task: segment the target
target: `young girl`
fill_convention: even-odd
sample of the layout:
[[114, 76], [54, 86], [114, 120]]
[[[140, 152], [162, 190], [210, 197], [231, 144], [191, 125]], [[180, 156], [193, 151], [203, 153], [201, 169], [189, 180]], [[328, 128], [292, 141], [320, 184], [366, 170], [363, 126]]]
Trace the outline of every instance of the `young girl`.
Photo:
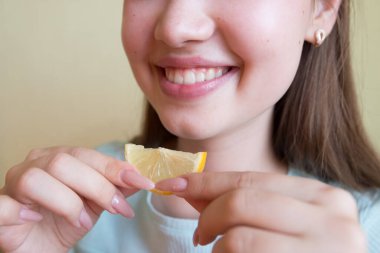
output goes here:
[[[206, 173], [186, 175], [154, 184], [140, 175], [128, 164], [122, 161], [123, 153], [122, 145], [115, 143], [103, 146], [97, 151], [82, 148], [60, 147], [32, 150], [24, 161], [10, 169], [0, 196], [0, 245], [4, 252], [163, 252], [252, 252], [281, 253], [342, 252], [349, 253], [380, 252], [380, 162], [365, 138], [355, 97], [349, 52], [349, 0], [242, 0], [238, 1], [222, 0], [125, 0], [122, 38], [125, 50], [136, 78], [149, 103], [143, 137], [136, 141], [151, 147], [163, 146], [184, 151], [208, 151]], [[173, 197], [161, 196], [138, 190], [155, 188], [174, 192]]]

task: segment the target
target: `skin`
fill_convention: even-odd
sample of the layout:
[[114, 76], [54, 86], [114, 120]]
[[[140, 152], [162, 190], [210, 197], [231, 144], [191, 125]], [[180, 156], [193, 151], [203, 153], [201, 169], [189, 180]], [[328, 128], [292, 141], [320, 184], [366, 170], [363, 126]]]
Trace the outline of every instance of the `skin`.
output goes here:
[[351, 195], [347, 192], [333, 188], [315, 180], [266, 173], [252, 172], [223, 172], [200, 174], [193, 174], [178, 178], [159, 182], [156, 188], [173, 191], [178, 197], [186, 199], [200, 214], [198, 226], [194, 234], [194, 245], [205, 245], [215, 240], [217, 236], [223, 235], [214, 245], [213, 252], [271, 252], [275, 253], [302, 252], [366, 252], [365, 239], [359, 228], [355, 203]]
[[[178, 217], [199, 217], [199, 225], [194, 234], [194, 243], [204, 245], [213, 241], [221, 234], [212, 252], [308, 252], [365, 252], [365, 240], [357, 218], [357, 208], [352, 197], [346, 192], [313, 180], [286, 176], [287, 166], [276, 159], [270, 144], [270, 137], [273, 108], [289, 87], [298, 67], [302, 46], [305, 41], [313, 43], [315, 31], [320, 28], [331, 31], [340, 2], [336, 0], [290, 0], [270, 1], [266, 0], [216, 1], [154, 0], [125, 0], [122, 38], [125, 50], [139, 85], [158, 113], [166, 128], [178, 136], [177, 149], [188, 151], [207, 150], [208, 154], [206, 173], [190, 175], [157, 183], [157, 188], [175, 192], [173, 197], [153, 197], [153, 203], [157, 209], [166, 214]], [[155, 185], [140, 175], [128, 164], [84, 148], [57, 147], [32, 150], [24, 161], [9, 170], [5, 185], [0, 191], [0, 246], [4, 252], [65, 252], [90, 230], [103, 210], [129, 218], [133, 217], [133, 212], [124, 198], [141, 189], [151, 189]], [[167, 58], [171, 59], [169, 65], [176, 68], [193, 67], [199, 59], [203, 59], [201, 67], [228, 66], [232, 69], [225, 78], [220, 80], [217, 88], [200, 96], [182, 98], [164, 93], [160, 84], [164, 62]]]
[[83, 148], [63, 147], [48, 148], [32, 150], [24, 161], [10, 169], [7, 175], [5, 186], [0, 190], [0, 247], [5, 252], [66, 252], [70, 248], [90, 230], [99, 217], [102, 211], [106, 210], [114, 214], [120, 214], [127, 218], [132, 218], [134, 214], [124, 197], [130, 196], [140, 189], [150, 189], [154, 187], [150, 181], [138, 174], [132, 166], [124, 162], [103, 155], [93, 150]]
[[[365, 252], [365, 240], [357, 219], [357, 209], [354, 201], [348, 193], [313, 180], [288, 177], [287, 166], [276, 159], [271, 146], [271, 128], [274, 105], [284, 94], [289, 87], [297, 70], [304, 41], [315, 43], [315, 31], [320, 28], [330, 33], [335, 20], [340, 1], [331, 0], [309, 1], [260, 1], [242, 0], [237, 3], [233, 1], [187, 1], [183, 0], [135, 1], [126, 0], [124, 8], [123, 37], [124, 47], [140, 87], [158, 114], [165, 127], [179, 137], [176, 145], [179, 150], [195, 151], [204, 150], [208, 151], [207, 173], [192, 175], [158, 183], [157, 188], [174, 192], [176, 196], [170, 197], [153, 196], [153, 204], [161, 212], [171, 216], [186, 218], [199, 218], [199, 225], [194, 234], [194, 245], [212, 243], [218, 235], [224, 235], [214, 245], [214, 252], [325, 252]], [[211, 68], [218, 66], [232, 66], [235, 71], [222, 80], [220, 86], [203, 96], [189, 97], [172, 96], [162, 89], [161, 78], [168, 79], [161, 69], [166, 67], [181, 69], [199, 67]], [[207, 60], [200, 65], [194, 63], [193, 58]], [[167, 64], [166, 58], [175, 59]]]

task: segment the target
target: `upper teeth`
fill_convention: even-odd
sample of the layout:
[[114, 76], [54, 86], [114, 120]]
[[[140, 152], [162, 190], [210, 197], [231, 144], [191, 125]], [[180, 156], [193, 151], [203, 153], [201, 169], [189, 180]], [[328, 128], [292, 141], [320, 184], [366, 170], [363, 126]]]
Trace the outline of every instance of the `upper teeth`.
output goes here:
[[187, 85], [216, 79], [224, 74], [228, 71], [228, 67], [215, 67], [213, 68], [197, 68], [185, 69], [169, 68], [165, 68], [165, 74], [167, 79], [171, 82], [178, 84], [187, 84]]

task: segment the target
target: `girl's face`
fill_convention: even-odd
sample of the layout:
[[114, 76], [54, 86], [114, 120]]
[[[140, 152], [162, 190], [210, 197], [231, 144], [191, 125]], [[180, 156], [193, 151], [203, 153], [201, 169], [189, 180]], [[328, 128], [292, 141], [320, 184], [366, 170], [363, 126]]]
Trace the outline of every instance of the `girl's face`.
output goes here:
[[122, 38], [125, 50], [138, 83], [167, 129], [179, 137], [197, 140], [210, 138], [257, 123], [270, 120], [275, 103], [281, 98], [289, 87], [297, 70], [307, 30], [312, 23], [313, 0], [235, 0], [125, 0]]

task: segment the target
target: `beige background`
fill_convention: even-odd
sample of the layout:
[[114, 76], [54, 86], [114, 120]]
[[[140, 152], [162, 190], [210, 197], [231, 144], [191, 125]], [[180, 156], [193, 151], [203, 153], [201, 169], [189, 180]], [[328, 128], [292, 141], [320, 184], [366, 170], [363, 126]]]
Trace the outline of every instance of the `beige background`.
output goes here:
[[[127, 139], [138, 133], [141, 122], [142, 96], [134, 83], [120, 40], [120, 31], [122, 0], [105, 1], [101, 0], [67, 0], [63, 1], [43, 0], [0, 0], [0, 185], [2, 185], [5, 172], [8, 168], [22, 160], [31, 148], [62, 144], [92, 147], [114, 139]], [[374, 144], [380, 149], [380, 76], [379, 69], [380, 51], [377, 47], [380, 43], [380, 19], [377, 14], [380, 9], [380, 0], [362, 0], [357, 7], [354, 36], [356, 74], [359, 82], [364, 119]]]

